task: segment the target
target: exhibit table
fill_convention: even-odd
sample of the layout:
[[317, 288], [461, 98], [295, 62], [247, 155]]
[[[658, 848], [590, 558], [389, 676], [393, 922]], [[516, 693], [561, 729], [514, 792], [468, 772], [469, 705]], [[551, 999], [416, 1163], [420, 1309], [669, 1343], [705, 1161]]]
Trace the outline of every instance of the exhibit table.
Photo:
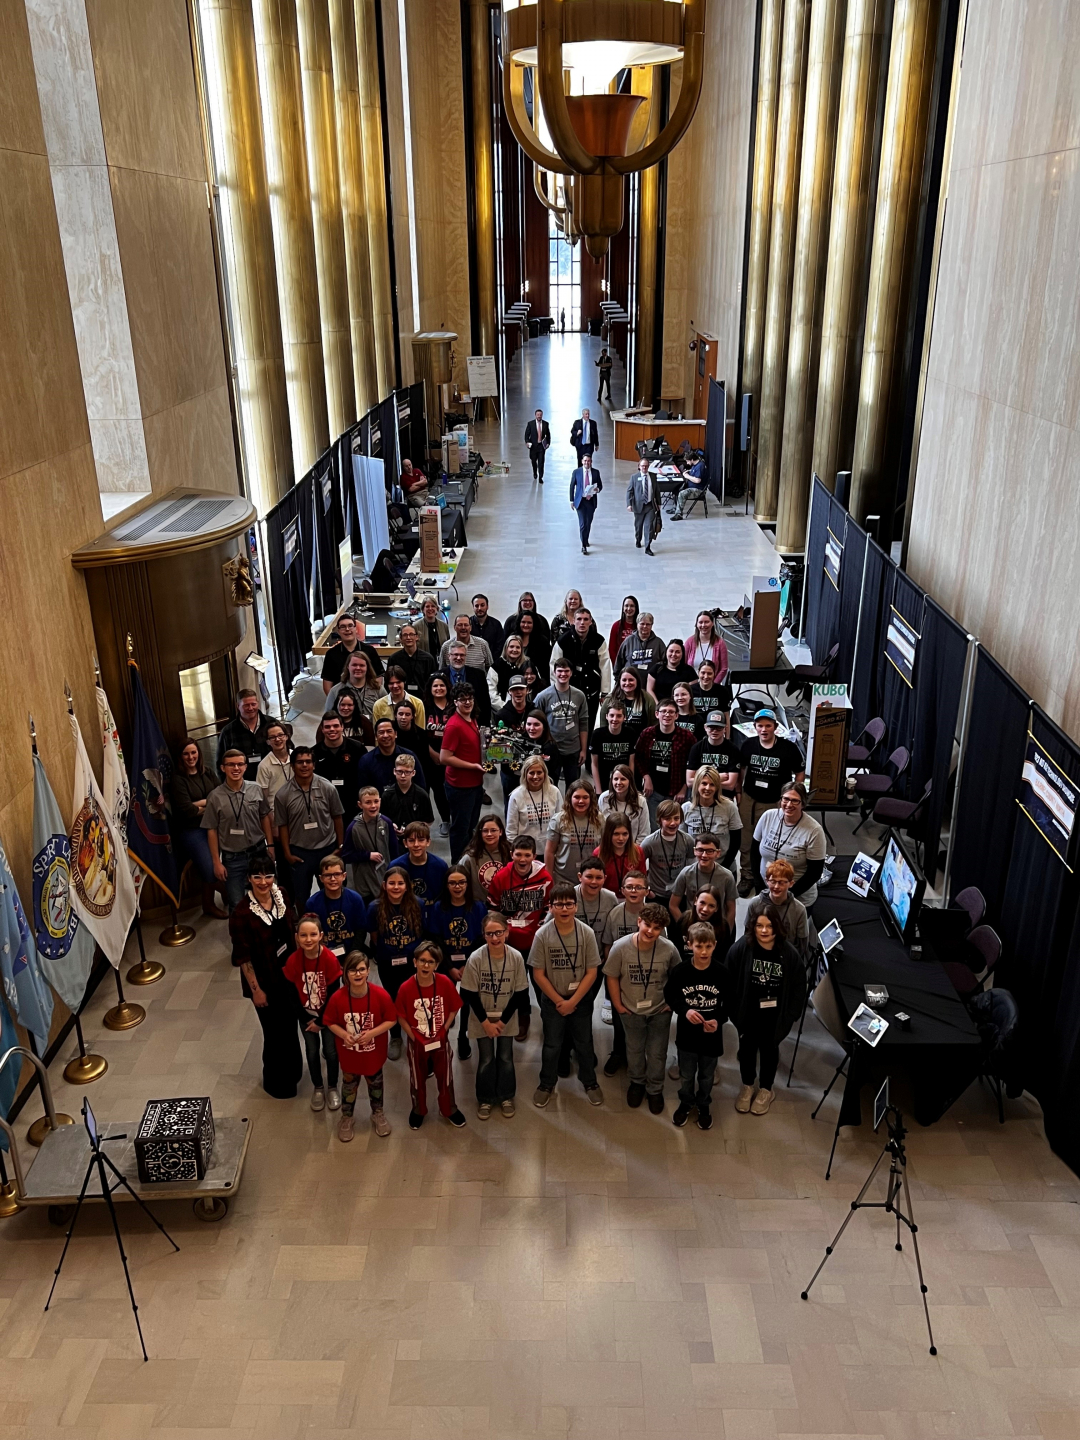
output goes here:
[[624, 410], [611, 412], [614, 429], [614, 455], [616, 459], [634, 462], [639, 458], [635, 447], [638, 441], [655, 439], [664, 436], [674, 452], [686, 439], [694, 449], [705, 449], [706, 422], [702, 419], [657, 419], [651, 410]]

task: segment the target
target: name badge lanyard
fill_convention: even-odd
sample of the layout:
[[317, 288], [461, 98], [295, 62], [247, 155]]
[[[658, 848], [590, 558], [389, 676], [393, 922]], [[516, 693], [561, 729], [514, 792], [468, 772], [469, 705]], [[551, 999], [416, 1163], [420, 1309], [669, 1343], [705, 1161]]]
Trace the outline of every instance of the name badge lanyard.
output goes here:
[[242, 820], [243, 813], [246, 796], [246, 781], [242, 784], [239, 794], [239, 805], [234, 804], [232, 796], [234, 792], [228, 790], [228, 800], [236, 828], [232, 833], [246, 833]]
[[584, 921], [595, 933], [595, 926], [600, 917], [600, 912], [602, 903], [602, 899], [598, 897], [595, 914], [590, 919], [583, 895], [581, 901]]
[[[784, 833], [785, 825], [782, 815], [778, 822], [778, 826], [773, 835], [770, 847], [774, 849], [778, 858], [782, 854], [785, 841]], [[796, 830], [801, 822], [801, 816], [800, 820], [791, 825], [789, 829], [789, 839], [793, 838]]]
[[659, 843], [662, 858], [669, 882], [673, 877], [673, 873], [675, 866], [675, 858], [678, 846], [678, 833], [673, 840], [670, 857], [668, 854], [664, 842], [662, 831], [659, 834]]
[[579, 866], [584, 857], [585, 847], [590, 839], [591, 823], [587, 820], [583, 832], [579, 831], [576, 817], [571, 813], [570, 820], [573, 830], [574, 840], [578, 853], [578, 862]]
[[527, 789], [526, 794], [535, 824], [539, 826], [543, 825], [549, 814], [548, 808], [541, 790], [541, 799], [538, 806], [531, 793]]
[[[573, 974], [576, 976], [576, 972], [580, 947], [576, 925], [575, 923], [575, 947], [572, 955], [556, 925], [555, 932], [566, 957], [570, 961]], [[561, 998], [569, 998], [567, 995]], [[577, 982], [575, 978], [575, 986]]]
[[[493, 962], [491, 958], [489, 946], [484, 944], [484, 953], [488, 968], [489, 982], [492, 988], [493, 1000], [497, 1005], [501, 996], [504, 983], [509, 956], [505, 953], [506, 949], [505, 944], [502, 965], [497, 988], [495, 982]], [[500, 1016], [505, 1007], [501, 1007], [499, 1011]]]
[[648, 998], [648, 992], [651, 982], [655, 959], [656, 940], [651, 947], [649, 967], [646, 975], [644, 964], [641, 962], [640, 949], [638, 949], [638, 961], [643, 979], [643, 998], [642, 1003], [646, 1003]]

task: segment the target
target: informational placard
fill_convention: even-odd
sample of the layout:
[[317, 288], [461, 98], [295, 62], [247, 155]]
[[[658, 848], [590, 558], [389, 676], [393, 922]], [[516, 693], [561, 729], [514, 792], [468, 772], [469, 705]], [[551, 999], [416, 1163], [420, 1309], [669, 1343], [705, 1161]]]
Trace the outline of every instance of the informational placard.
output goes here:
[[914, 666], [920, 635], [900, 613], [894, 606], [890, 606], [890, 615], [886, 633], [885, 656], [894, 667], [908, 686], [913, 688]]
[[283, 562], [283, 569], [287, 572], [295, 560], [299, 551], [299, 521], [298, 517], [287, 523], [282, 532], [284, 557]]
[[1021, 781], [1020, 808], [1071, 872], [1072, 868], [1068, 863], [1069, 849], [1075, 825], [1078, 794], [1077, 787], [1049, 755], [1029, 730]]
[[468, 356], [466, 360], [468, 376], [469, 390], [472, 398], [487, 397], [498, 397], [499, 393], [495, 360], [494, 356]]
[[824, 571], [826, 576], [835, 589], [839, 590], [839, 580], [843, 549], [843, 545], [829, 528], [827, 535], [824, 558]]

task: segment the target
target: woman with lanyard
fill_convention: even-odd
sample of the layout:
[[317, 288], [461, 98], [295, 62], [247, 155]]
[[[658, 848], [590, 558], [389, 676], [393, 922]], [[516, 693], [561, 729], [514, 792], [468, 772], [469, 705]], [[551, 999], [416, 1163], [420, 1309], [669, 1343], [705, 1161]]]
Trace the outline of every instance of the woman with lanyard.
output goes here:
[[626, 1097], [628, 1106], [638, 1108], [647, 1095], [650, 1112], [658, 1114], [664, 1110], [663, 1087], [671, 1014], [664, 998], [664, 989], [668, 975], [679, 959], [675, 946], [663, 936], [667, 918], [660, 905], [646, 904], [639, 915], [637, 933], [618, 940], [612, 945], [604, 967], [613, 1009], [620, 1015], [625, 1033], [629, 1084]]
[[507, 833], [512, 839], [524, 834], [531, 835], [540, 849], [544, 845], [550, 823], [561, 803], [562, 798], [558, 789], [550, 780], [546, 762], [539, 756], [533, 756], [523, 764], [520, 774], [521, 784], [510, 794], [507, 815]]
[[[622, 698], [626, 712], [625, 727], [631, 731], [635, 739], [639, 736], [643, 728], [653, 723], [655, 718], [655, 701], [646, 689], [642, 676], [643, 672], [628, 666], [619, 675], [617, 692]], [[606, 700], [601, 700], [600, 715], [604, 711]]]
[[568, 785], [561, 812], [550, 821], [543, 862], [556, 882], [575, 885], [583, 859], [592, 854], [600, 840], [603, 824], [598, 810], [596, 794], [590, 781], [582, 779]]
[[471, 878], [473, 899], [487, 902], [489, 898], [489, 887], [494, 875], [511, 860], [512, 849], [507, 837], [506, 827], [501, 818], [494, 814], [482, 819], [470, 840], [460, 863]]
[[[370, 936], [381, 982], [391, 999], [395, 1002], [399, 987], [412, 973], [412, 956], [423, 935], [423, 923], [420, 907], [414, 895], [411, 880], [401, 868], [391, 868], [383, 878], [379, 897], [368, 906], [365, 923]], [[402, 1054], [401, 1026], [395, 1022], [391, 1035], [388, 1054], [390, 1060], [398, 1060]]]
[[613, 624], [610, 631], [608, 645], [608, 653], [613, 663], [624, 640], [635, 633], [640, 609], [637, 597], [628, 594], [622, 601], [620, 616]]
[[262, 789], [271, 810], [277, 794], [292, 778], [292, 770], [289, 758], [294, 747], [290, 737], [290, 730], [281, 722], [273, 722], [267, 727], [265, 735], [271, 751], [260, 761], [256, 775], [256, 781]]
[[431, 676], [424, 695], [426, 744], [423, 760], [424, 774], [432, 801], [441, 818], [440, 834], [447, 836], [449, 811], [444, 788], [444, 769], [439, 762], [442, 739], [446, 724], [455, 709], [449, 699], [449, 686], [446, 676], [440, 672]]
[[629, 766], [625, 764], [617, 764], [612, 769], [608, 788], [598, 798], [598, 809], [605, 822], [609, 815], [622, 814], [629, 823], [632, 839], [636, 844], [640, 844], [650, 832], [648, 811]]
[[694, 706], [690, 683], [680, 680], [672, 687], [672, 697], [676, 706], [676, 726], [687, 731], [691, 737], [693, 745], [704, 737], [704, 718]]
[[777, 809], [764, 812], [758, 821], [754, 831], [751, 853], [751, 870], [753, 883], [765, 888], [763, 877], [764, 867], [777, 858], [787, 859], [795, 871], [795, 881], [791, 892], [809, 911], [817, 899], [817, 883], [823, 871], [827, 848], [824, 830], [818, 822], [804, 813], [806, 794], [804, 786], [793, 782], [783, 789]]
[[468, 1010], [468, 1038], [477, 1040], [478, 1060], [476, 1076], [477, 1117], [482, 1121], [489, 1119], [494, 1105], [498, 1103], [503, 1116], [508, 1119], [515, 1115], [516, 1076], [513, 1049], [521, 1010], [529, 1005], [528, 977], [521, 952], [507, 944], [508, 929], [506, 919], [499, 912], [488, 912], [483, 919], [483, 944], [469, 955], [461, 979], [461, 997]]
[[696, 771], [690, 799], [682, 804], [683, 827], [693, 839], [706, 832], [715, 835], [721, 855], [721, 863], [731, 870], [739, 848], [742, 821], [737, 806], [721, 792], [721, 776], [714, 768], [706, 766]]
[[695, 632], [685, 641], [685, 658], [696, 672], [705, 659], [712, 660], [716, 667], [716, 679], [720, 682], [725, 682], [728, 670], [728, 654], [725, 642], [716, 630], [713, 618], [709, 611], [700, 611], [696, 619]]
[[645, 863], [644, 855], [638, 845], [633, 842], [629, 821], [621, 814], [611, 814], [605, 821], [599, 844], [593, 853], [604, 866], [604, 884], [620, 901], [623, 897], [622, 883], [628, 871], [643, 871]]
[[303, 1067], [299, 1028], [302, 1012], [297, 991], [283, 970], [295, 946], [296, 916], [276, 883], [274, 864], [267, 856], [251, 860], [245, 893], [229, 919], [233, 966], [241, 971], [243, 996], [251, 1000], [263, 1032], [262, 1085], [265, 1092], [277, 1099], [295, 1098]]
[[[483, 902], [471, 898], [471, 873], [461, 864], [451, 866], [445, 878], [443, 892], [429, 912], [428, 923], [429, 933], [439, 940], [444, 956], [443, 972], [456, 984], [460, 985], [467, 958], [481, 941], [483, 920], [488, 908]], [[459, 1022], [458, 1059], [468, 1059], [471, 1052], [465, 1024], [463, 1020]]]
[[787, 939], [783, 923], [775, 907], [767, 903], [761, 912], [747, 918], [745, 933], [731, 948], [725, 961], [730, 979], [729, 1015], [738, 1030], [740, 1042], [738, 1056], [742, 1087], [734, 1103], [739, 1114], [766, 1115], [774, 1099], [772, 1088], [779, 1060], [779, 1047], [803, 1009], [806, 993], [806, 976], [803, 961]]

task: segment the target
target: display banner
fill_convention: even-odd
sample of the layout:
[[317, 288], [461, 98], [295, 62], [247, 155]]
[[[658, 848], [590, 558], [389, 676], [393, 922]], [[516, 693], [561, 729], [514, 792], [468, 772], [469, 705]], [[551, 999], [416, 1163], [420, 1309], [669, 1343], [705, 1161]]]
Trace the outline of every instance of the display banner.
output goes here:
[[299, 521], [297, 517], [285, 524], [282, 534], [282, 539], [284, 555], [283, 569], [287, 572], [296, 559], [299, 549]]
[[33, 891], [32, 920], [40, 966], [45, 977], [73, 1013], [77, 1012], [83, 998], [93, 962], [95, 943], [92, 935], [79, 921], [71, 902], [71, 846], [61, 819], [59, 808], [40, 759], [35, 752], [33, 759], [34, 774], [33, 848], [34, 854], [32, 865]]
[[119, 966], [137, 906], [137, 897], [125, 845], [110, 809], [97, 786], [76, 718], [69, 715], [75, 752], [72, 830], [69, 835], [71, 851], [71, 899], [80, 921], [91, 933], [114, 967]]
[[839, 590], [840, 570], [843, 552], [843, 545], [829, 528], [827, 535], [824, 558], [824, 573], [835, 589]]
[[890, 614], [886, 633], [885, 656], [894, 667], [908, 686], [913, 688], [914, 667], [918, 644], [921, 637], [894, 606], [890, 606]]
[[1078, 794], [1077, 787], [1040, 744], [1029, 729], [1021, 780], [1021, 793], [1017, 802], [1023, 812], [1070, 871], [1067, 858], [1075, 823]]

